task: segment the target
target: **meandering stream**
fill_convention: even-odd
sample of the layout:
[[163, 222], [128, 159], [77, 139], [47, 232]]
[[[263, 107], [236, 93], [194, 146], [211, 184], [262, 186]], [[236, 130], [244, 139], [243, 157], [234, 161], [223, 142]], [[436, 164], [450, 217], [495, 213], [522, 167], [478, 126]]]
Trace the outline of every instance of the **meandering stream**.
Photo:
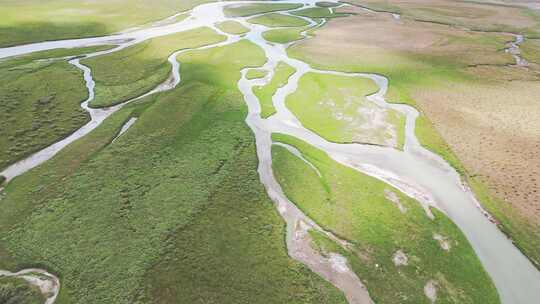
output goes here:
[[[113, 43], [117, 48], [86, 55], [92, 57], [117, 51], [148, 39], [205, 26], [209, 26], [227, 37], [226, 41], [198, 48], [203, 49], [227, 45], [246, 38], [263, 49], [268, 60], [262, 68], [270, 73], [265, 78], [248, 80], [246, 74], [249, 68], [243, 69], [238, 86], [248, 106], [249, 113], [245, 121], [253, 132], [256, 140], [260, 179], [287, 224], [287, 245], [290, 256], [301, 262], [343, 291], [350, 303], [372, 303], [368, 293], [361, 281], [348, 267], [342, 256], [324, 257], [310, 247], [307, 229], [317, 229], [339, 242], [343, 242], [320, 227], [299, 210], [284, 194], [274, 176], [272, 170], [271, 149], [272, 145], [271, 134], [275, 132], [287, 134], [305, 141], [326, 152], [338, 162], [379, 179], [393, 186], [422, 203], [428, 212], [428, 206], [438, 208], [457, 224], [470, 242], [486, 270], [494, 281], [503, 303], [514, 304], [536, 303], [540, 297], [540, 273], [532, 264], [487, 217], [456, 171], [440, 157], [422, 147], [415, 135], [415, 122], [419, 112], [409, 106], [387, 103], [384, 98], [389, 81], [381, 75], [358, 73], [346, 73], [315, 69], [306, 63], [288, 56], [286, 51], [287, 45], [269, 43], [262, 38], [262, 33], [270, 29], [264, 26], [248, 23], [245, 18], [228, 18], [223, 13], [223, 7], [230, 4], [257, 3], [252, 1], [205, 3], [194, 8], [188, 18], [176, 23], [157, 23], [152, 27], [102, 37], [45, 42], [0, 49], [0, 58], [8, 57], [57, 48], [70, 48]], [[350, 77], [370, 78], [379, 86], [379, 91], [367, 98], [381, 107], [397, 110], [406, 116], [405, 141], [403, 152], [392, 148], [358, 144], [339, 144], [330, 142], [304, 127], [285, 104], [286, 97], [298, 88], [299, 79], [307, 72], [333, 74]], [[94, 97], [94, 83], [91, 70], [80, 63], [80, 59], [73, 59], [69, 62], [83, 71], [89, 96], [81, 106], [91, 114], [91, 121], [68, 137], [0, 172], [9, 180], [45, 162], [69, 144], [92, 131], [108, 117], [126, 104], [152, 94], [175, 88], [180, 82], [180, 64], [175, 60], [178, 53], [196, 50], [188, 49], [175, 52], [169, 58], [172, 68], [171, 77], [152, 91], [124, 103], [105, 109], [92, 109], [87, 105]], [[279, 61], [283, 61], [296, 69], [286, 85], [277, 90], [272, 100], [277, 112], [266, 120], [260, 117], [260, 103], [252, 91], [253, 86], [262, 85], [270, 80]], [[246, 35], [231, 35], [216, 29], [215, 23], [232, 19], [238, 21], [250, 30]], [[313, 7], [315, 0], [279, 1], [283, 3], [303, 3]], [[318, 26], [312, 19], [305, 18], [311, 27]]]

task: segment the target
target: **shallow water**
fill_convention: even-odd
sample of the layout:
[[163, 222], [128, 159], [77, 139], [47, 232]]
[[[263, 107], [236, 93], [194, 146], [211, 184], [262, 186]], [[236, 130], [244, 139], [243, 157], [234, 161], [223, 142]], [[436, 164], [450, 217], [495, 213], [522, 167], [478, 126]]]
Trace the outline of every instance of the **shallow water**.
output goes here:
[[[540, 296], [540, 273], [532, 264], [485, 215], [484, 211], [478, 208], [478, 202], [462, 182], [457, 172], [438, 156], [423, 148], [419, 143], [414, 132], [418, 112], [410, 106], [386, 103], [384, 99], [389, 80], [380, 75], [356, 73], [345, 73], [313, 69], [307, 63], [288, 57], [285, 45], [267, 43], [262, 37], [262, 33], [269, 29], [263, 26], [247, 23], [245, 18], [226, 18], [222, 10], [223, 6], [236, 3], [258, 3], [249, 1], [203, 4], [193, 9], [190, 17], [178, 23], [155, 26], [103, 37], [45, 42], [0, 49], [0, 58], [63, 47], [70, 48], [101, 44], [117, 44], [118, 48], [88, 55], [97, 56], [116, 51], [151, 38], [188, 30], [203, 26], [209, 26], [228, 37], [224, 42], [199, 48], [203, 49], [226, 45], [242, 39], [248, 39], [263, 49], [268, 59], [262, 68], [270, 72], [262, 79], [246, 80], [245, 75], [249, 69], [244, 69], [238, 85], [248, 106], [249, 112], [246, 121], [255, 134], [261, 181], [287, 223], [287, 242], [289, 254], [345, 292], [350, 303], [370, 303], [369, 295], [359, 279], [351, 270], [332, 266], [341, 258], [327, 259], [311, 249], [305, 236], [306, 226], [319, 230], [340, 242], [336, 237], [326, 232], [303, 214], [284, 194], [274, 177], [271, 164], [271, 133], [276, 132], [292, 135], [325, 151], [335, 160], [394, 186], [406, 194], [417, 199], [425, 208], [429, 217], [429, 205], [438, 208], [457, 224], [470, 242], [486, 270], [494, 281], [503, 303], [536, 303]], [[297, 89], [299, 79], [308, 72], [333, 74], [351, 77], [371, 78], [379, 87], [379, 91], [367, 98], [378, 105], [399, 111], [407, 117], [404, 151], [369, 145], [332, 143], [305, 128], [286, 106], [285, 98]], [[93, 109], [88, 107], [88, 102], [94, 98], [94, 83], [89, 69], [75, 59], [69, 62], [83, 71], [90, 97], [81, 105], [90, 113], [92, 120], [70, 136], [20, 162], [16, 163], [0, 173], [10, 179], [25, 172], [49, 159], [70, 143], [87, 134], [123, 105], [149, 95], [176, 87], [180, 82], [180, 65], [176, 60], [177, 54], [191, 50], [182, 50], [168, 57], [173, 69], [170, 78], [152, 91], [125, 103], [105, 109]], [[273, 98], [276, 114], [266, 119], [260, 118], [260, 106], [252, 91], [253, 87], [269, 81], [279, 60], [283, 61], [297, 69], [286, 85], [278, 90]], [[216, 29], [214, 23], [231, 19], [237, 20], [251, 30], [244, 36], [226, 34]], [[304, 3], [313, 6], [314, 1], [282, 1], [286, 3]], [[305, 18], [313, 27], [317, 24], [310, 19]]]

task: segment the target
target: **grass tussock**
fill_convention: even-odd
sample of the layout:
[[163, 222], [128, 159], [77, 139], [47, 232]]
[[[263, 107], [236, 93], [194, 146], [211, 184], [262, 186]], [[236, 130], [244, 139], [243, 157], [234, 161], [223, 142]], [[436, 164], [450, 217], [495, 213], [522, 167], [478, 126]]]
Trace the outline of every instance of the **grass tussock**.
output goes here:
[[107, 48], [107, 46], [75, 49], [59, 49], [12, 58], [0, 62], [0, 169], [5, 167], [67, 136], [90, 120], [88, 114], [80, 107], [80, 103], [86, 99], [88, 94], [81, 71], [66, 61], [63, 57], [76, 56]]
[[300, 28], [296, 27], [297, 28], [292, 28], [276, 29], [265, 31], [262, 35], [264, 39], [270, 42], [284, 44], [292, 42], [299, 40], [303, 38], [302, 32], [308, 29], [305, 27]]
[[246, 33], [249, 31], [248, 29], [238, 22], [232, 20], [228, 20], [218, 23], [216, 26], [221, 30], [227, 33], [232, 34], [238, 35]]
[[271, 14], [266, 14], [254, 17], [247, 20], [251, 23], [263, 25], [270, 27], [298, 27], [307, 26], [309, 23], [303, 19], [296, 17], [282, 14], [278, 13], [269, 13]]
[[286, 98], [287, 106], [303, 124], [307, 128], [317, 133], [329, 141], [341, 143], [366, 143], [397, 147], [403, 143], [405, 118], [402, 114], [393, 110], [383, 109], [368, 100], [364, 97], [374, 93], [379, 89], [371, 79], [312, 73], [308, 73], [300, 78], [298, 90]]

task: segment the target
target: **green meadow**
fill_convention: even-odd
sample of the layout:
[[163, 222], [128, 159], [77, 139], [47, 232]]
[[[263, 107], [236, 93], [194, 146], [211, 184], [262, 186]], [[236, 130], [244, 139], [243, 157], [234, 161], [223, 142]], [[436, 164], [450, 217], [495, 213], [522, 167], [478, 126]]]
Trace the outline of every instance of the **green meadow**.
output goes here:
[[[314, 248], [321, 250], [323, 254], [338, 253], [348, 258], [350, 265], [368, 289], [371, 297], [376, 303], [431, 303], [424, 293], [424, 285], [431, 280], [437, 281], [437, 303], [499, 303], [497, 291], [473, 250], [459, 228], [440, 212], [433, 209], [434, 219], [430, 219], [419, 203], [384, 183], [334, 161], [325, 153], [302, 141], [286, 135], [274, 134], [273, 141], [291, 145], [301, 151], [303, 157], [317, 168], [318, 172], [283, 147], [273, 145], [272, 152], [274, 173], [288, 198], [312, 219], [324, 228], [350, 243], [349, 248], [343, 248], [322, 235], [312, 232]], [[438, 234], [450, 246], [446, 251], [435, 238]], [[396, 265], [395, 257], [400, 250], [407, 258]]]
[[263, 25], [270, 27], [297, 27], [306, 26], [310, 23], [300, 18], [296, 17], [282, 14], [278, 13], [269, 13], [271, 14], [266, 14], [254, 17], [247, 20], [251, 23]]
[[226, 37], [218, 34], [210, 28], [199, 28], [192, 30], [152, 39], [110, 54], [86, 59], [81, 62], [91, 68], [96, 85], [95, 92], [95, 98], [91, 102], [91, 107], [105, 107], [120, 103], [141, 95], [153, 89], [168, 78], [171, 72], [171, 65], [167, 59], [173, 52], [184, 49], [199, 47], [224, 41]]
[[105, 0], [83, 1], [57, 0], [42, 1], [36, 0], [14, 1], [2, 1], [0, 13], [0, 47], [52, 40], [99, 36], [109, 34], [163, 19], [179, 12], [187, 10], [199, 4], [210, 2], [212, 0], [186, 0], [182, 1], [170, 0], [140, 0], [135, 2], [124, 0]]
[[261, 117], [266, 118], [270, 116], [276, 112], [276, 111], [273, 105], [272, 98], [276, 91], [287, 84], [289, 78], [294, 74], [296, 70], [292, 67], [284, 62], [279, 62], [276, 67], [272, 78], [270, 82], [264, 86], [255, 87], [253, 91], [259, 100], [261, 108]]
[[[284, 224], [259, 181], [254, 140], [244, 121], [247, 111], [236, 85], [244, 66], [258, 67], [265, 63], [263, 52], [251, 43], [243, 41], [229, 46], [185, 53], [179, 56], [183, 81], [179, 87], [126, 106], [85, 137], [68, 146], [48, 162], [13, 180], [4, 190], [0, 218], [0, 269], [13, 269], [34, 266], [43, 267], [59, 275], [63, 287], [56, 303], [166, 303], [177, 302], [204, 303], [211, 300], [227, 303], [346, 303], [342, 294], [327, 282], [290, 258], [286, 252]], [[120, 128], [131, 117], [138, 117], [136, 123], [115, 142], [111, 142]]]
[[87, 97], [88, 93], [80, 70], [68, 62], [64, 57], [72, 57], [105, 49], [109, 47], [92, 47], [76, 49], [59, 49], [6, 59], [0, 62], [0, 152], [0, 169], [5, 167], [67, 136], [89, 121], [89, 115], [79, 106]]
[[224, 13], [229, 17], [245, 17], [260, 14], [281, 11], [289, 10], [298, 8], [302, 7], [302, 4], [276, 3], [257, 3], [253, 4], [239, 4], [229, 5], [224, 8]]

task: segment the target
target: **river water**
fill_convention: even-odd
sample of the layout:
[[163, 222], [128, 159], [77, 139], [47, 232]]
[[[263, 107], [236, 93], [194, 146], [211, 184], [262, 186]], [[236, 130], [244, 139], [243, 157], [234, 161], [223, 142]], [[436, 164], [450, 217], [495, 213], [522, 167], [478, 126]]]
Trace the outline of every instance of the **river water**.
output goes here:
[[[350, 303], [372, 303], [368, 293], [358, 277], [350, 270], [339, 256], [323, 257], [311, 248], [306, 233], [308, 229], [317, 229], [338, 242], [342, 241], [325, 231], [299, 210], [284, 194], [273, 175], [271, 161], [271, 133], [276, 132], [287, 134], [305, 141], [326, 152], [336, 161], [386, 182], [419, 201], [429, 211], [428, 205], [437, 208], [447, 215], [458, 226], [468, 239], [497, 288], [503, 303], [514, 304], [538, 303], [540, 296], [540, 273], [532, 264], [490, 220], [454, 169], [440, 157], [425, 149], [419, 144], [414, 131], [418, 112], [409, 106], [387, 103], [384, 98], [388, 85], [388, 79], [379, 75], [358, 73], [346, 73], [314, 69], [306, 63], [289, 57], [286, 51], [287, 45], [269, 43], [262, 38], [262, 34], [268, 27], [248, 23], [245, 18], [228, 18], [222, 13], [225, 5], [257, 2], [239, 1], [203, 4], [194, 8], [187, 19], [173, 24], [165, 24], [102, 37], [44, 42], [0, 49], [0, 58], [59, 48], [72, 48], [92, 45], [115, 44], [117, 48], [87, 55], [91, 57], [114, 52], [148, 39], [205, 26], [209, 26], [228, 38], [223, 42], [198, 49], [202, 49], [226, 45], [246, 38], [263, 49], [268, 60], [262, 68], [270, 72], [265, 78], [248, 80], [245, 76], [249, 68], [244, 69], [238, 87], [243, 94], [249, 110], [246, 122], [255, 135], [261, 181], [287, 224], [287, 242], [289, 254], [332, 283], [344, 292]], [[405, 141], [404, 150], [361, 144], [338, 144], [330, 142], [304, 127], [286, 106], [285, 98], [297, 89], [299, 79], [308, 72], [333, 74], [350, 77], [370, 78], [379, 86], [379, 91], [367, 98], [379, 106], [399, 111], [406, 116]], [[172, 67], [171, 78], [152, 91], [125, 103], [104, 109], [90, 109], [87, 103], [93, 99], [94, 84], [90, 70], [75, 59], [69, 62], [83, 71], [90, 97], [81, 105], [91, 114], [91, 121], [69, 137], [9, 167], [0, 173], [10, 179], [31, 169], [49, 159], [70, 143], [87, 134], [123, 105], [148, 95], [171, 89], [180, 83], [180, 66], [175, 57], [180, 53], [192, 50], [182, 50], [168, 57]], [[272, 98], [277, 113], [266, 119], [260, 118], [260, 104], [251, 89], [255, 86], [265, 84], [271, 77], [279, 60], [285, 62], [296, 69], [286, 85], [278, 90]], [[251, 31], [241, 36], [223, 33], [215, 27], [215, 23], [232, 19], [241, 23]], [[313, 7], [315, 0], [298, 1], [280, 1], [284, 3], [302, 3]], [[317, 26], [314, 21], [305, 18], [313, 26]]]

